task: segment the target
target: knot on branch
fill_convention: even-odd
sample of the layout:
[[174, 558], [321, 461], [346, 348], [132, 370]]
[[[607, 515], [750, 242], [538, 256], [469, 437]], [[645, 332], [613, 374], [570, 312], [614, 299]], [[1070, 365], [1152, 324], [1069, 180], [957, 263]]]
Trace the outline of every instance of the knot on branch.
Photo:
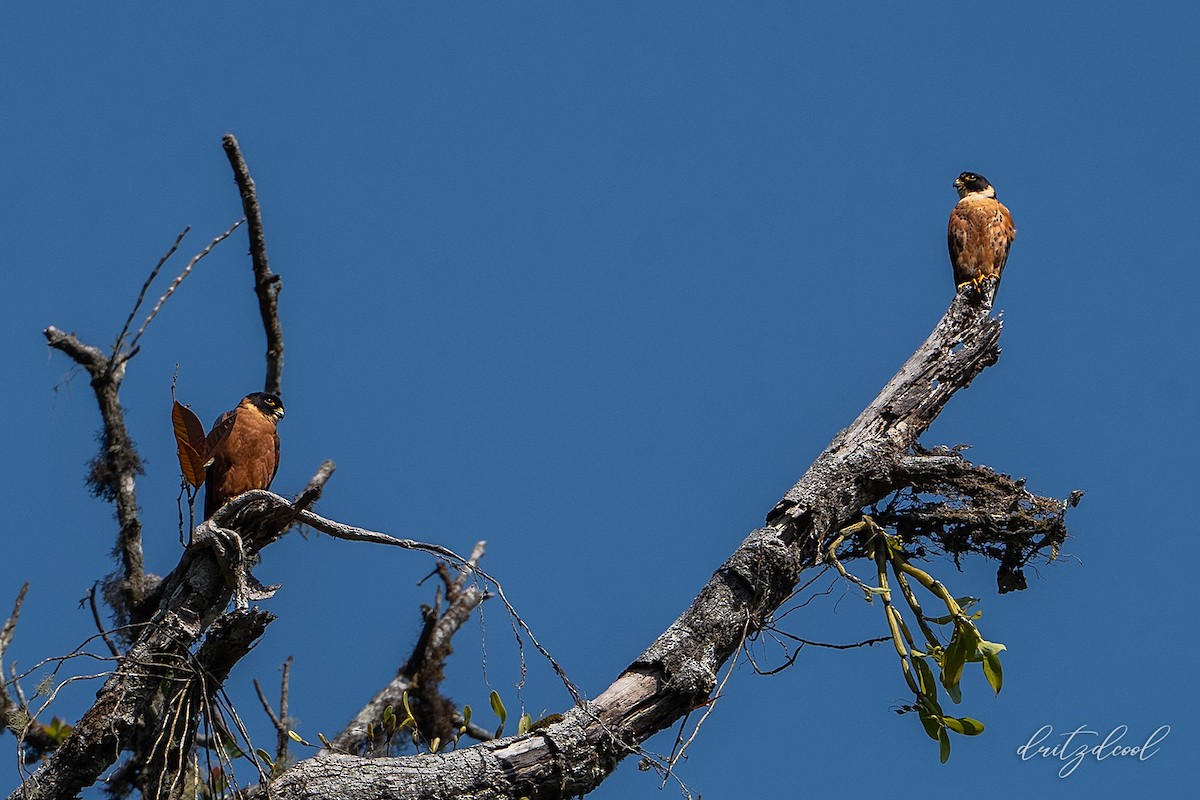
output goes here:
[[752, 627], [757, 628], [759, 620], [766, 616], [790, 594], [805, 563], [799, 553], [782, 539], [777, 528], [767, 527], [753, 531], [723, 565], [720, 571], [740, 578], [748, 595], [748, 605], [756, 617], [751, 621]]

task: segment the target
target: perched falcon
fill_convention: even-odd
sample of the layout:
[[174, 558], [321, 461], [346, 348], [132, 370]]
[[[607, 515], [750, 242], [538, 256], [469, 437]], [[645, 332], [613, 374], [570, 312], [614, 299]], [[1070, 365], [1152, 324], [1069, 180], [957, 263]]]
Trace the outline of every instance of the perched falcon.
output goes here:
[[236, 408], [221, 415], [214, 424], [209, 436], [210, 441], [220, 440], [210, 454], [211, 460], [206, 469], [205, 483], [206, 487], [204, 518], [208, 519], [221, 507], [230, 500], [246, 491], [269, 488], [277, 471], [279, 462], [279, 440], [276, 425], [284, 416], [284, 409], [281, 399], [273, 393], [259, 392], [245, 396]]
[[972, 283], [978, 286], [985, 279], [996, 278], [997, 286], [1016, 232], [1009, 210], [997, 200], [994, 188], [983, 176], [965, 171], [953, 183], [960, 199], [951, 214], [948, 227], [948, 245], [956, 286]]

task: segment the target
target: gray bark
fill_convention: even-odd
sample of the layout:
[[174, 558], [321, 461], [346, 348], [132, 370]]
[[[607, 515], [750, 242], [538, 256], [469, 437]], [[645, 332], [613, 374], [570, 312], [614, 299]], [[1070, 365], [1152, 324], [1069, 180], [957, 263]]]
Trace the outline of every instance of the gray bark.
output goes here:
[[[270, 785], [270, 796], [280, 800], [374, 798], [393, 800], [505, 800], [511, 798], [562, 798], [585, 794], [599, 785], [625, 756], [638, 752], [639, 744], [707, 701], [716, 686], [718, 671], [750, 634], [762, 628], [789, 595], [803, 571], [821, 562], [822, 545], [831, 534], [889, 495], [918, 485], [917, 440], [952, 396], [998, 359], [1001, 322], [989, 316], [990, 304], [974, 289], [961, 290], [931, 335], [856, 420], [833, 441], [768, 516], [768, 526], [752, 532], [717, 571], [683, 614], [596, 699], [569, 710], [561, 721], [530, 733], [488, 742], [450, 753], [367, 760], [325, 751], [290, 768]], [[1061, 539], [1064, 504], [1047, 500], [1043, 515]]]
[[[941, 494], [945, 502], [913, 499], [909, 516], [889, 503], [893, 523], [908, 523], [933, 540], [932, 530], [953, 527], [956, 535], [936, 541], [947, 552], [1004, 552], [1010, 573], [1044, 547], [1055, 548], [1065, 535], [1065, 503], [1029, 495], [1022, 483], [970, 464], [956, 454], [926, 452], [916, 442], [952, 396], [998, 358], [1001, 323], [991, 317], [987, 294], [968, 287], [959, 292], [932, 334], [854, 422], [841, 432], [769, 514], [766, 526], [752, 532], [716, 572], [682, 615], [595, 699], [580, 702], [555, 721], [530, 732], [437, 754], [372, 759], [328, 751], [296, 764], [251, 794], [289, 800], [301, 798], [490, 799], [567, 797], [585, 794], [600, 784], [626, 755], [639, 754], [642, 742], [710, 700], [721, 668], [749, 636], [767, 626], [804, 571], [821, 563], [826, 541], [870, 506], [906, 491]], [[467, 562], [442, 548], [337, 524], [306, 511], [333, 469], [329, 464], [295, 505], [265, 491], [250, 492], [230, 503], [197, 531], [209, 535], [188, 548], [178, 568], [154, 590], [146, 605], [158, 608], [69, 738], [9, 800], [27, 797], [68, 798], [93, 782], [130, 744], [156, 699], [206, 633], [218, 645], [198, 652], [210, 655], [217, 685], [269, 622], [267, 614], [224, 613], [231, 598], [243, 605], [255, 582], [242, 570], [296, 521], [348, 540], [417, 549], [465, 566]], [[164, 753], [161, 773], [172, 786], [183, 752]], [[180, 703], [190, 714], [197, 702]]]

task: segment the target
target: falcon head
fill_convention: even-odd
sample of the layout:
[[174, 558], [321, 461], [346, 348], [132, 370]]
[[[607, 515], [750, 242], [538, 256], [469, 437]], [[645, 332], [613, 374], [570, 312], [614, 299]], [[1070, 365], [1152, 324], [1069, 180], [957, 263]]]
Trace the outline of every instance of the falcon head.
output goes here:
[[960, 199], [971, 195], [991, 198], [995, 198], [995, 190], [984, 176], [970, 172], [963, 172], [954, 182], [954, 186]]
[[278, 395], [267, 392], [258, 392], [247, 395], [241, 402], [240, 406], [253, 408], [276, 424], [283, 418], [285, 413], [282, 401]]

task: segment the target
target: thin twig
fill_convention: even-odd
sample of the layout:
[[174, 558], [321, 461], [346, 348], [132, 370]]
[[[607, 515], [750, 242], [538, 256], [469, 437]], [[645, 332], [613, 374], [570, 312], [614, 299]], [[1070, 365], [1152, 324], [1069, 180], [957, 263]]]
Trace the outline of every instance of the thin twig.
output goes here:
[[119, 351], [134, 318], [142, 304], [150, 286], [157, 276], [162, 267], [178, 249], [182, 241], [191, 229], [188, 225], [178, 236], [167, 252], [160, 259], [143, 285], [136, 301], [126, 320], [124, 325], [113, 346], [112, 350], [114, 358]]
[[130, 342], [130, 351], [135, 350], [138, 342], [150, 323], [156, 316], [165, 303], [189, 274], [197, 263], [211, 252], [215, 246], [230, 236], [246, 219], [241, 219], [236, 222], [226, 231], [215, 238], [199, 253], [190, 260], [183, 270], [172, 282], [165, 293], [160, 298]]
[[13, 611], [7, 619], [4, 625], [0, 630], [0, 658], [2, 658], [13, 637], [21, 608], [29, 588], [29, 583], [26, 581], [22, 586], [15, 601]]
[[[836, 583], [836, 579], [823, 591], [815, 592], [799, 603], [772, 615], [772, 621], [777, 623], [792, 613], [801, 609], [813, 602], [819, 597], [830, 595]], [[828, 570], [828, 566], [823, 566], [814, 576], [792, 592], [788, 600], [781, 604], [781, 608], [789, 601], [806, 590]]]
[[17, 696], [18, 707], [23, 708], [28, 708], [28, 702], [26, 697], [20, 684], [20, 677], [17, 672], [15, 664], [10, 666], [10, 680], [7, 682], [12, 685], [13, 689]]
[[[222, 682], [217, 688], [216, 694], [220, 699], [224, 712], [233, 720], [235, 728], [245, 744], [245, 752], [252, 754], [255, 750], [248, 731], [237, 712], [235, 707], [225, 690]], [[257, 758], [251, 759], [261, 781], [267, 781], [270, 776], [264, 772], [261, 764]], [[231, 761], [227, 761], [227, 769], [231, 775], [234, 767]]]
[[258, 680], [254, 679], [253, 684], [260, 703], [268, 716], [277, 734], [277, 745], [274, 763], [278, 765], [286, 764], [290, 739], [288, 724], [288, 715], [290, 672], [293, 659], [290, 655], [282, 666], [282, 672], [279, 713], [277, 715], [267, 699]]
[[[839, 650], [845, 650], [874, 645], [891, 640], [891, 637], [878, 637], [858, 642], [845, 644], [838, 644], [819, 642], [802, 638], [780, 630], [772, 626], [762, 632], [771, 636], [787, 655], [784, 663], [774, 668], [766, 669], [760, 667], [749, 647], [744, 644], [743, 649], [755, 673], [761, 676], [770, 676], [780, 673], [794, 665], [805, 646], [811, 646]], [[785, 638], [798, 643], [800, 647], [789, 653], [789, 648], [779, 637]]]
[[[523, 632], [538, 652], [550, 665], [577, 705], [583, 702], [583, 695], [569, 678], [563, 668], [541, 643], [508, 599], [500, 582], [493, 576], [476, 566], [472, 566], [468, 559], [443, 546], [409, 539], [398, 538], [382, 533], [343, 524], [327, 519], [309, 511], [300, 511], [297, 520], [315, 529], [344, 540], [376, 543], [429, 553], [475, 573], [495, 587], [496, 593], [509, 614], [514, 626]], [[281, 497], [265, 490], [254, 490], [241, 496], [244, 502], [269, 499], [276, 503], [286, 501]]]
[[276, 714], [268, 699], [267, 699], [259, 681], [256, 677], [252, 682], [261, 705], [270, 720], [277, 731], [283, 729], [283, 723]]
[[814, 641], [805, 639], [783, 631], [775, 630], [774, 633], [796, 642], [802, 645], [839, 650], [843, 650], [854, 649], [877, 644], [891, 640], [891, 636], [885, 636], [877, 637], [857, 642], [839, 644]]
[[88, 598], [94, 621], [100, 636], [107, 646], [111, 654], [115, 657], [119, 658], [121, 654], [119, 650], [109, 637], [101, 619], [96, 600], [96, 589], [98, 584], [93, 584], [88, 594]]

